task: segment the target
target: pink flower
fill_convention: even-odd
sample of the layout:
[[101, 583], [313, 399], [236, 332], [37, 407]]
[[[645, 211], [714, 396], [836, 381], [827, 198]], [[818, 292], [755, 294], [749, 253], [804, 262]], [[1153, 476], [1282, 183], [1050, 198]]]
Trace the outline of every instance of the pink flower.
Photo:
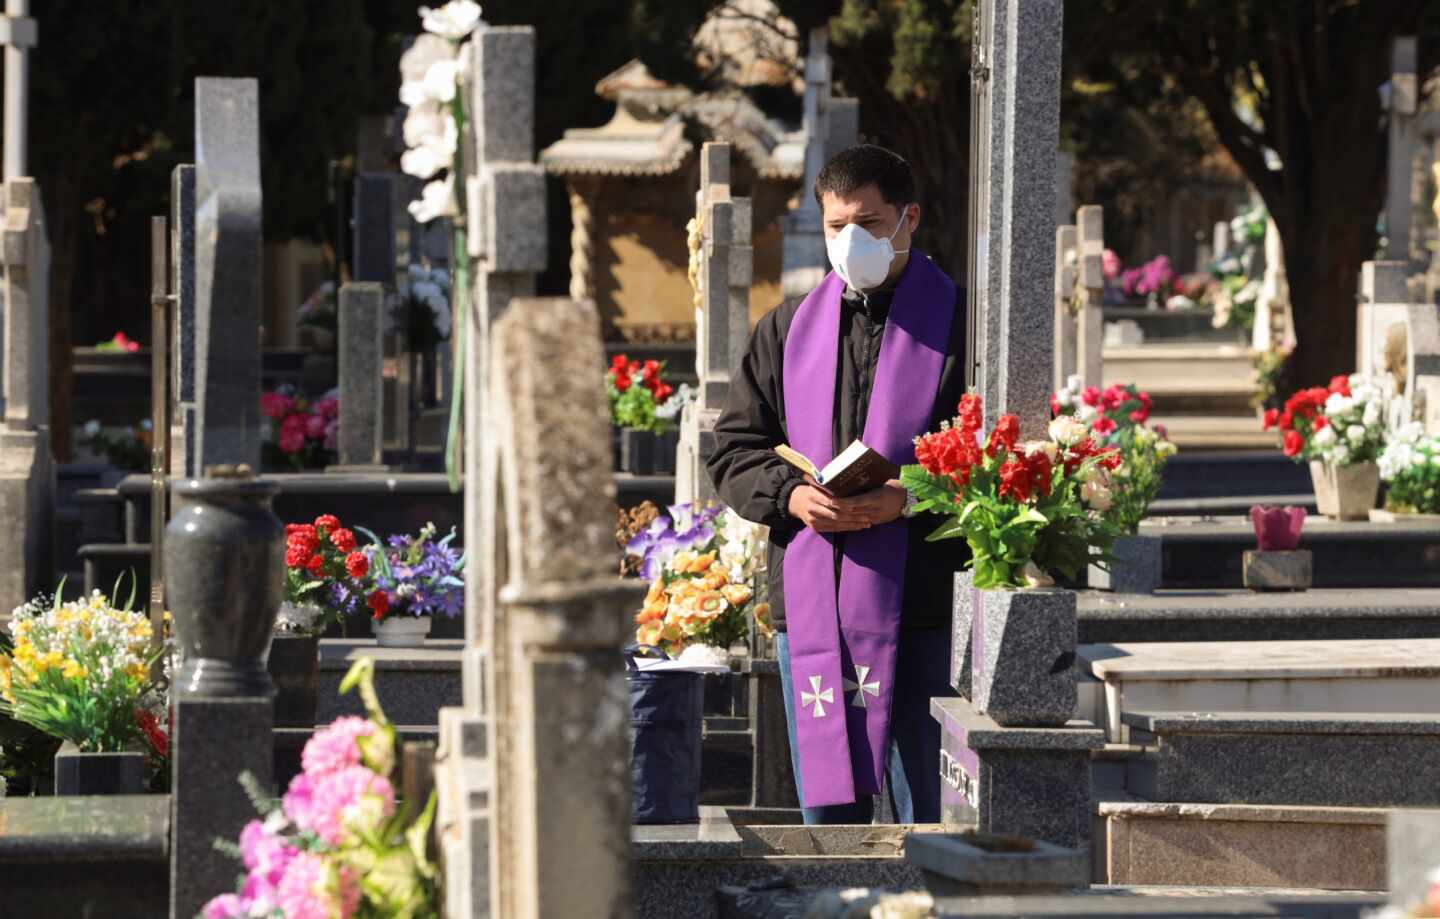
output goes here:
[[330, 845], [342, 845], [346, 827], [363, 826], [394, 814], [395, 800], [394, 789], [388, 779], [358, 764], [317, 776], [302, 773], [293, 780], [284, 800], [285, 813], [302, 829], [314, 832]]
[[353, 872], [347, 868], [336, 869], [315, 853], [301, 852], [288, 866], [279, 889], [279, 907], [286, 919], [331, 919], [338, 914], [341, 919], [348, 919], [358, 906], [360, 893], [358, 884]]
[[323, 398], [313, 403], [313, 410], [322, 417], [328, 420], [338, 417], [338, 400], [334, 398]]
[[227, 893], [214, 898], [205, 905], [202, 912], [203, 919], [244, 919], [249, 913], [248, 905], [237, 895], [233, 893]]
[[266, 392], [261, 395], [261, 404], [262, 412], [271, 419], [278, 421], [284, 418], [293, 409], [293, 403], [291, 399], [277, 392]]
[[350, 767], [362, 764], [361, 752], [356, 741], [361, 737], [374, 735], [377, 727], [367, 719], [356, 716], [342, 716], [324, 728], [316, 732], [306, 744], [302, 753], [302, 765], [305, 773], [315, 778]]
[[1102, 271], [1105, 279], [1112, 280], [1119, 276], [1122, 268], [1122, 264], [1118, 255], [1111, 249], [1103, 249], [1102, 258]]
[[315, 440], [319, 440], [323, 438], [325, 433], [326, 422], [324, 418], [318, 414], [308, 414], [303, 416], [305, 425], [305, 435], [308, 439]]
[[293, 413], [286, 416], [281, 423], [278, 440], [280, 449], [287, 453], [297, 453], [305, 447], [305, 416]]

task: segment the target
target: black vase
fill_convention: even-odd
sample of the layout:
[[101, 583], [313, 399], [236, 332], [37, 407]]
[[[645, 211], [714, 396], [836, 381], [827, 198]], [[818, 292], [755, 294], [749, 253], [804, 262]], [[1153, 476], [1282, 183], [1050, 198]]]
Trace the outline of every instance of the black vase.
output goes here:
[[276, 687], [275, 708], [275, 727], [315, 728], [317, 715], [319, 672], [318, 650], [319, 636], [274, 633], [267, 657], [267, 669]]
[[285, 542], [283, 527], [270, 506], [278, 485], [254, 478], [244, 466], [243, 472], [176, 483], [173, 488], [176, 509], [165, 535], [165, 573], [176, 638], [185, 660], [173, 683], [177, 694], [206, 697], [260, 696], [273, 695], [276, 689], [267, 671], [265, 659], [283, 592]]
[[148, 770], [146, 754], [132, 751], [98, 753], [81, 751], [68, 740], [58, 749], [54, 759], [54, 792], [57, 796], [142, 794], [145, 790]]
[[655, 453], [653, 465], [653, 472], [657, 475], [674, 475], [676, 471], [677, 456], [679, 433], [678, 429], [673, 429], [660, 434], [655, 435]]
[[637, 476], [655, 474], [657, 450], [657, 438], [653, 432], [638, 429], [626, 428], [621, 431], [621, 471]]

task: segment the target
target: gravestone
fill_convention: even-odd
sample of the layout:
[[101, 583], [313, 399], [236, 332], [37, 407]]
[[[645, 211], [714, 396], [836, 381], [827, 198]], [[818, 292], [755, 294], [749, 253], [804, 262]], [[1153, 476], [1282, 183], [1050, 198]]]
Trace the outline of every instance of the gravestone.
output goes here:
[[195, 165], [182, 163], [174, 168], [171, 178], [170, 262], [171, 278], [170, 288], [175, 298], [172, 349], [174, 408], [171, 430], [171, 474], [191, 478], [200, 473], [195, 464], [196, 381], [195, 376], [196, 348], [196, 241], [195, 230], [196, 208]]
[[1389, 373], [1395, 382], [1398, 398], [1391, 402], [1390, 424], [1397, 426], [1409, 420], [1415, 412], [1416, 386], [1429, 386], [1410, 379], [1408, 326], [1411, 308], [1407, 290], [1408, 264], [1397, 261], [1371, 261], [1363, 263], [1360, 281], [1360, 300], [1357, 311], [1356, 368], [1359, 373], [1377, 378]]
[[1283, 246], [1278, 228], [1272, 217], [1267, 219], [1265, 241], [1265, 267], [1261, 288], [1256, 301], [1256, 312], [1252, 334], [1252, 349], [1262, 352], [1287, 344], [1293, 340], [1293, 322], [1290, 317], [1289, 290], [1285, 270]]
[[1069, 378], [1077, 372], [1077, 324], [1073, 306], [1077, 270], [1075, 265], [1078, 249], [1078, 233], [1075, 225], [1061, 225], [1056, 228], [1055, 281], [1055, 301], [1053, 337], [1055, 350], [1053, 387], [1057, 392], [1065, 387]]
[[1391, 52], [1391, 69], [1388, 104], [1388, 160], [1385, 214], [1386, 243], [1384, 253], [1385, 260], [1405, 262], [1409, 274], [1412, 257], [1412, 162], [1419, 138], [1417, 116], [1420, 98], [1417, 39], [1413, 36], [1395, 37]]
[[245, 463], [259, 469], [261, 369], [260, 334], [262, 286], [262, 193], [260, 181], [258, 83], [254, 78], [198, 78], [196, 82], [195, 261], [196, 294], [195, 395], [195, 461], [198, 466]]
[[[495, 27], [477, 31], [460, 52], [467, 56], [469, 81], [463, 90], [469, 111], [473, 156], [467, 158], [468, 175], [463, 177], [467, 209], [465, 225], [470, 290], [457, 299], [456, 329], [463, 342], [464, 405], [465, 481], [483, 484], [498, 475], [495, 455], [484, 450], [491, 438], [489, 396], [483, 384], [488, 378], [491, 321], [514, 297], [534, 294], [535, 274], [547, 264], [544, 172], [533, 162], [535, 33], [530, 27]], [[463, 707], [441, 709], [437, 766], [439, 856], [446, 878], [443, 909], [451, 917], [490, 915], [492, 895], [498, 899], [505, 890], [495, 881], [518, 876], [496, 870], [504, 856], [498, 842], [519, 838], [508, 830], [515, 818], [505, 792], [509, 773], [495, 769], [489, 752], [498, 749], [489, 707], [497, 680], [503, 687], [508, 671], [490, 650], [503, 646], [505, 623], [497, 617], [496, 599], [504, 573], [491, 565], [484, 547], [504, 544], [505, 534], [496, 530], [493, 496], [473, 484], [467, 489], [464, 531], [472, 556], [488, 562], [473, 565], [466, 581], [465, 649], [463, 653]], [[589, 382], [599, 392], [600, 369]], [[499, 908], [493, 915], [516, 915]]]
[[353, 282], [342, 285], [338, 299], [338, 374], [339, 380], [338, 465], [327, 468], [333, 471], [350, 471], [377, 470], [382, 468], [382, 427], [383, 408], [382, 375], [385, 289], [379, 282]]
[[730, 197], [730, 144], [706, 143], [701, 152], [701, 186], [696, 197], [702, 237], [696, 313], [698, 400], [685, 407], [682, 417], [676, 471], [676, 503], [713, 500], [716, 494], [704, 465], [714, 449], [713, 427], [728, 397], [731, 374], [741, 363], [749, 331], [749, 291], [753, 271], [751, 199]]
[[392, 288], [395, 284], [397, 264], [394, 209], [396, 177], [389, 173], [361, 172], [355, 178], [353, 190], [352, 223], [353, 245], [353, 280], [364, 282], [376, 282]]
[[804, 73], [805, 83], [802, 123], [805, 140], [804, 171], [797, 208], [782, 219], [783, 234], [781, 287], [783, 298], [803, 297], [819, 284], [828, 270], [821, 210], [813, 195], [816, 177], [826, 161], [842, 150], [855, 144], [858, 136], [858, 100], [837, 98], [833, 95], [832, 64], [828, 51], [829, 26], [820, 26], [810, 30]]
[[1075, 314], [1076, 328], [1076, 371], [1085, 386], [1103, 386], [1103, 336], [1104, 332], [1103, 309], [1104, 285], [1103, 260], [1104, 245], [1103, 228], [1103, 206], [1087, 205], [1079, 208], [1076, 215], [1077, 229], [1076, 291], [1079, 301], [1079, 307]]
[[1022, 432], [1035, 437], [1048, 425], [1050, 376], [1034, 369], [1052, 366], [1053, 263], [1056, 158], [1059, 144], [1060, 26], [1062, 15], [1060, 0], [994, 0], [975, 5], [978, 38], [973, 44], [972, 77], [977, 137], [972, 138], [971, 194], [977, 196], [971, 233], [973, 256], [971, 261], [972, 361], [969, 377], [983, 397], [987, 427], [1006, 411], [1018, 415]]
[[50, 445], [48, 385], [48, 339], [50, 250], [40, 189], [33, 178], [11, 177], [4, 184], [3, 265], [4, 269], [3, 366], [4, 426], [0, 434], [0, 516], [11, 523], [12, 535], [0, 550], [0, 604], [7, 610], [20, 605], [40, 591], [51, 588], [54, 548], [52, 524], [55, 474]]

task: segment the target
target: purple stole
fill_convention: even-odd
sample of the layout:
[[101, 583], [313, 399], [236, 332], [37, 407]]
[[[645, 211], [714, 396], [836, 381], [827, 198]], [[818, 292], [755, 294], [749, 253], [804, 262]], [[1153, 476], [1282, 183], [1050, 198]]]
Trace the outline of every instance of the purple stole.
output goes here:
[[[786, 549], [783, 573], [803, 806], [810, 807], [851, 803], [859, 795], [880, 793], [888, 747], [890, 711], [908, 544], [907, 520], [903, 519], [846, 535], [838, 585], [834, 562], [834, 535], [803, 528]], [[913, 440], [929, 423], [946, 355], [956, 299], [954, 284], [930, 259], [914, 249], [895, 292], [883, 336], [862, 441], [898, 465], [915, 463]], [[832, 271], [802, 302], [793, 320], [784, 346], [783, 395], [789, 444], [821, 467], [835, 456], [832, 444], [843, 282]]]

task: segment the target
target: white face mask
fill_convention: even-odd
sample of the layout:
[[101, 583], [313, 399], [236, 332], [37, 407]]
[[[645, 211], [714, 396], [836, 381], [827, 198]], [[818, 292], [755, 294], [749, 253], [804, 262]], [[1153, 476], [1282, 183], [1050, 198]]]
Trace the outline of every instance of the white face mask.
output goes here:
[[848, 224], [837, 235], [826, 242], [827, 255], [837, 274], [853, 289], [861, 291], [872, 289], [883, 283], [888, 276], [895, 255], [908, 253], [909, 249], [897, 251], [893, 250], [892, 241], [904, 222], [908, 209], [908, 204], [901, 212], [896, 228], [888, 238], [876, 238], [856, 224]]

